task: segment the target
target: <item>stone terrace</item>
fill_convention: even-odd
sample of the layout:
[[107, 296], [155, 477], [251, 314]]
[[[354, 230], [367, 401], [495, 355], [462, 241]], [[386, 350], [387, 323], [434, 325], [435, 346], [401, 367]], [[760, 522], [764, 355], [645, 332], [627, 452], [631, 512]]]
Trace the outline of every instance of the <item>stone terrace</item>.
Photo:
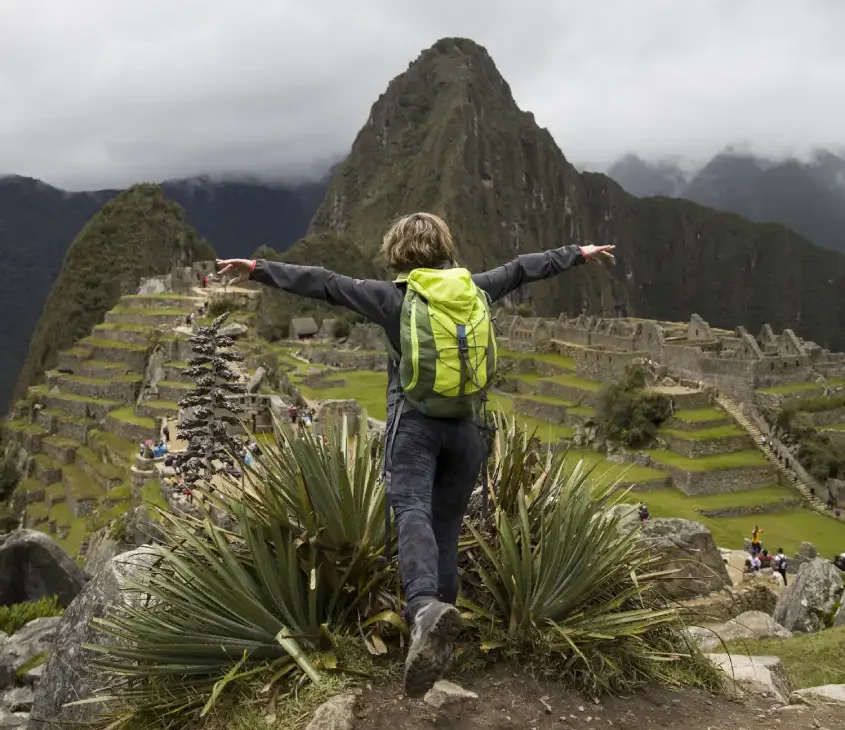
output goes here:
[[94, 523], [101, 524], [127, 509], [132, 500], [132, 467], [140, 441], [160, 438], [161, 419], [170, 419], [175, 424], [178, 413], [177, 399], [194, 385], [181, 375], [183, 361], [187, 359], [189, 331], [184, 319], [203, 299], [192, 292], [180, 295], [169, 292], [124, 296], [90, 335], [59, 355], [57, 368], [46, 373], [44, 383], [31, 388], [27, 398], [14, 405], [13, 418], [3, 423], [4, 435], [16, 447], [25, 475], [14, 498], [24, 509], [24, 525], [54, 534], [72, 556], [77, 554]]

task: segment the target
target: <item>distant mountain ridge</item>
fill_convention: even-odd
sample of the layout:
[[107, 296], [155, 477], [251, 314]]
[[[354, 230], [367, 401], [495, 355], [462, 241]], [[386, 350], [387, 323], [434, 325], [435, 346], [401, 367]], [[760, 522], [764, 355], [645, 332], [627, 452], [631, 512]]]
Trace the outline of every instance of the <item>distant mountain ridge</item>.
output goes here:
[[830, 249], [845, 253], [845, 157], [820, 149], [806, 163], [795, 159], [772, 160], [729, 151], [716, 156], [700, 169], [692, 173], [683, 171], [678, 164], [670, 161], [646, 161], [635, 155], [626, 155], [608, 169], [607, 174], [630, 193], [638, 197], [661, 196], [686, 198], [702, 205], [736, 213], [753, 221], [781, 223], [820, 245]]
[[[23, 363], [29, 342], [48, 295], [57, 279], [70, 244], [85, 225], [103, 206], [121, 194], [120, 190], [73, 192], [62, 190], [35, 179], [12, 175], [0, 176], [0, 313], [0, 412], [5, 412], [13, 386]], [[230, 257], [246, 256], [263, 244], [283, 251], [304, 235], [310, 220], [324, 194], [327, 180], [298, 183], [277, 183], [245, 178], [216, 180], [204, 177], [165, 181], [161, 186], [167, 198], [180, 204], [185, 209], [185, 222], [211, 243], [219, 255]]]

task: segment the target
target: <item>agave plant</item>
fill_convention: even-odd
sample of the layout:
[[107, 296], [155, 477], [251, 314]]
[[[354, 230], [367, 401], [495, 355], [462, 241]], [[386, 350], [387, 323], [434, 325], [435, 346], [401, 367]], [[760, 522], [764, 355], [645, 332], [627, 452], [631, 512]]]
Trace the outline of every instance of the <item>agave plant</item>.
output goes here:
[[[382, 627], [405, 628], [397, 610], [395, 569], [384, 560], [384, 484], [379, 480], [381, 443], [363, 430], [350, 436], [345, 426], [329, 436], [327, 443], [307, 431], [298, 433], [279, 423], [254, 468], [247, 468], [241, 499], [230, 499], [233, 489], [203, 492], [198, 503], [207, 512], [204, 518], [161, 512], [164, 523], [162, 544], [151, 547], [157, 556], [129, 588], [151, 598], [142, 605], [134, 601], [96, 623], [113, 641], [90, 648], [101, 653], [98, 665], [118, 680], [113, 688], [136, 717], [152, 717], [150, 728], [168, 727], [160, 718], [173, 718], [173, 727], [204, 714], [220, 701], [226, 685], [260, 678], [270, 684], [284, 677], [296, 677], [318, 683], [326, 670], [335, 671], [334, 636], [346, 633], [361, 634], [372, 652], [383, 652]], [[129, 720], [119, 715], [113, 721]]]
[[[626, 492], [610, 482], [598, 487], [588, 477], [590, 472], [581, 464], [566, 472], [562, 455], [550, 450], [542, 476], [519, 483], [508, 492], [507, 502], [500, 497], [489, 534], [470, 522], [465, 523], [472, 536], [473, 569], [479, 580], [471, 599], [462, 602], [469, 618], [497, 640], [485, 643], [485, 647], [542, 647], [566, 660], [569, 671], [594, 690], [625, 663], [630, 664], [625, 686], [633, 676], [654, 679], [658, 660], [665, 658], [645, 637], [677, 621], [676, 611], [662, 607], [651, 595], [654, 582], [664, 574], [657, 570], [657, 558], [637, 540], [636, 532], [619, 529], [620, 512], [610, 509], [624, 499]], [[521, 453], [512, 448], [508, 459]], [[520, 473], [513, 464], [509, 473]]]

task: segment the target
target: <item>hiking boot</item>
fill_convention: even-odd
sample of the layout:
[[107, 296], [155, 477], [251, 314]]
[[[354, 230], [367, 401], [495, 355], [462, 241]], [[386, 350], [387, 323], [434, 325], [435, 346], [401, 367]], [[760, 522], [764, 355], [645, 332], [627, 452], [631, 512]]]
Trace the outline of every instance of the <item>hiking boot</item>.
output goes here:
[[413, 697], [423, 696], [444, 674], [451, 662], [454, 641], [460, 629], [461, 619], [460, 613], [454, 606], [437, 601], [433, 601], [421, 609], [415, 616], [411, 636], [411, 643], [405, 664], [404, 687], [406, 695]]

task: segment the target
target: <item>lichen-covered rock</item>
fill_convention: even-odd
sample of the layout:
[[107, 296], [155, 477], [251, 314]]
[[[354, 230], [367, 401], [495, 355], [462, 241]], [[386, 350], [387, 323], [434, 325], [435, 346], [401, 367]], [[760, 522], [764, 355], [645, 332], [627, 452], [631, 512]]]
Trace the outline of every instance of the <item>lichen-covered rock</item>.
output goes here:
[[639, 538], [646, 541], [651, 548], [662, 555], [662, 569], [675, 571], [672, 576], [658, 582], [658, 590], [668, 597], [682, 599], [703, 595], [719, 590], [731, 584], [724, 561], [708, 529], [698, 522], [677, 518], [661, 518], [644, 521]]
[[24, 686], [15, 687], [3, 693], [0, 697], [0, 707], [12, 713], [19, 712], [30, 712], [33, 702], [33, 691], [30, 687]]
[[82, 571], [49, 536], [34, 530], [16, 530], [0, 540], [0, 606], [33, 601], [56, 595], [61, 606], [68, 606], [85, 585], [85, 577]]
[[753, 639], [773, 637], [788, 638], [793, 634], [778, 624], [767, 614], [761, 611], [748, 611], [721, 625], [711, 629], [696, 627], [691, 631], [702, 650], [706, 652], [716, 650], [725, 642], [737, 639]]
[[305, 730], [353, 730], [355, 723], [354, 711], [359, 697], [351, 692], [333, 697], [319, 707]]
[[58, 625], [58, 635], [53, 654], [47, 663], [35, 694], [29, 730], [46, 730], [53, 727], [53, 723], [83, 723], [94, 719], [101, 708], [96, 703], [66, 707], [67, 703], [90, 698], [105, 680], [91, 662], [95, 655], [82, 646], [87, 643], [106, 643], [111, 640], [89, 624], [92, 619], [104, 616], [109, 610], [119, 605], [140, 600], [139, 594], [121, 589], [123, 585], [148, 567], [155, 556], [148, 548], [139, 548], [112, 559], [88, 584], [67, 609]]
[[800, 566], [797, 574], [784, 590], [777, 603], [773, 617], [775, 621], [791, 631], [802, 632], [813, 632], [821, 630], [833, 622], [837, 608], [843, 594], [842, 575], [833, 564], [821, 558], [816, 557]]
[[806, 688], [793, 692], [790, 697], [790, 702], [812, 705], [817, 704], [826, 704], [835, 703], [845, 705], [845, 684], [832, 684], [821, 686]]
[[730, 678], [734, 681], [742, 691], [761, 697], [785, 704], [790, 694], [790, 689], [788, 680], [785, 670], [778, 657], [770, 656], [748, 656], [740, 654], [707, 654], [708, 658]]
[[218, 334], [222, 336], [230, 337], [236, 339], [246, 334], [248, 330], [247, 326], [241, 323], [233, 322], [225, 325], [220, 328]]
[[8, 684], [9, 680], [14, 680], [20, 670], [42, 662], [53, 652], [60, 617], [42, 617], [29, 622], [22, 627], [5, 641], [0, 649], [0, 676]]

